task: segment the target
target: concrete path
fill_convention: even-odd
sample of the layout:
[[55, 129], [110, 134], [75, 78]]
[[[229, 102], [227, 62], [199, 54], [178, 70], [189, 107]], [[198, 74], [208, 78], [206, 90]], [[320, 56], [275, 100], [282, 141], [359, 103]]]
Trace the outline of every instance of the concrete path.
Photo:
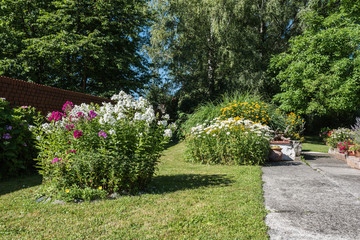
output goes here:
[[263, 187], [266, 207], [269, 212], [266, 218], [266, 223], [269, 228], [268, 232], [271, 239], [284, 239], [288, 240], [295, 239], [312, 240], [310, 239], [329, 240], [360, 240], [360, 170], [350, 168], [343, 161], [332, 158], [327, 154], [313, 153], [303, 153], [308, 164], [300, 161], [289, 161], [273, 163], [263, 167]]

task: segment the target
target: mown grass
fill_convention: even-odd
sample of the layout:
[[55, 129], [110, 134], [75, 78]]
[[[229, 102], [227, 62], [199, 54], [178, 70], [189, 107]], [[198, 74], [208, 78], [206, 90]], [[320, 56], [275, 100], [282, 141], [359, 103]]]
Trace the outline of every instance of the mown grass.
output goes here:
[[187, 163], [183, 161], [184, 144], [180, 143], [169, 148], [161, 159], [158, 174], [155, 178], [146, 192], [136, 196], [126, 196], [113, 200], [105, 200], [75, 204], [56, 205], [49, 203], [36, 203], [33, 198], [33, 194], [39, 186], [27, 186], [39, 184], [38, 177], [9, 181], [0, 183], [0, 189], [5, 189], [0, 196], [0, 239], [268, 239], [266, 226], [264, 222], [266, 211], [263, 205], [261, 170], [260, 166], [211, 166]]
[[329, 149], [329, 146], [326, 145], [320, 137], [316, 136], [305, 136], [305, 140], [302, 144], [302, 151], [318, 152], [327, 153]]

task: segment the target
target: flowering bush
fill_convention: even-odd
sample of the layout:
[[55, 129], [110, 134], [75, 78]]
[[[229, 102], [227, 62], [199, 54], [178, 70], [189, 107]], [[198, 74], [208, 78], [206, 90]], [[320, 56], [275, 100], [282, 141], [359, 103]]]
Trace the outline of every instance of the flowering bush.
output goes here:
[[256, 123], [267, 124], [268, 124], [271, 119], [271, 117], [269, 117], [268, 109], [268, 105], [262, 102], [240, 102], [234, 101], [230, 103], [229, 102], [229, 106], [221, 109], [222, 115], [221, 113], [220, 118], [225, 119], [235, 117], [239, 117], [250, 120]]
[[340, 153], [342, 153], [347, 154], [349, 151], [350, 145], [352, 145], [352, 141], [348, 139], [346, 140], [338, 143], [337, 148], [338, 148]]
[[289, 138], [298, 140], [301, 139], [301, 136], [300, 136], [304, 130], [304, 123], [305, 125], [304, 119], [303, 119], [298, 115], [294, 114], [296, 113], [290, 112], [292, 113], [286, 114], [286, 116], [285, 123], [287, 127], [287, 131], [285, 137], [289, 137]]
[[157, 121], [154, 110], [144, 98], [137, 100], [123, 92], [111, 97], [117, 104], [105, 103], [101, 106], [84, 104], [73, 106], [71, 102], [66, 102], [63, 108], [64, 112], [52, 112], [48, 117], [49, 123], [43, 124], [34, 130], [38, 136], [40, 153], [38, 159], [40, 169], [47, 194], [57, 194], [64, 199], [83, 198], [89, 199], [92, 192], [96, 196], [104, 196], [113, 192], [122, 191], [134, 192], [145, 187], [153, 176], [161, 152], [170, 138], [175, 126], [168, 123], [166, 114], [162, 120]]
[[337, 148], [339, 142], [343, 142], [348, 139], [352, 139], [353, 137], [353, 133], [350, 129], [344, 128], [339, 128], [329, 132], [329, 136], [327, 139], [327, 144], [332, 147], [335, 148]]
[[186, 137], [187, 149], [187, 160], [209, 164], [261, 164], [266, 160], [269, 152], [269, 141], [272, 132], [268, 126], [238, 117], [223, 120], [217, 118], [209, 122], [193, 127], [191, 133]]
[[11, 108], [9, 104], [5, 99], [1, 98], [0, 101], [0, 139], [1, 137], [0, 146], [0, 179], [2, 178], [29, 173], [35, 170], [34, 166], [35, 162], [32, 160], [37, 156], [37, 151], [35, 147], [35, 137], [29, 130], [29, 124], [33, 124], [37, 121], [41, 121], [42, 118], [39, 112], [36, 112], [35, 108], [26, 106], [15, 108]]
[[221, 109], [221, 113], [220, 118], [223, 119], [239, 117], [253, 121], [255, 123], [259, 123], [270, 126], [275, 130], [280, 130], [280, 132], [284, 132], [285, 137], [293, 139], [301, 139], [301, 135], [304, 130], [304, 119], [292, 112], [288, 114], [284, 114], [272, 108], [267, 104], [261, 101], [241, 102], [234, 101], [229, 103], [229, 106]]
[[321, 137], [325, 143], [327, 142], [327, 138], [330, 137], [331, 133], [331, 129], [328, 127], [325, 127], [321, 128], [321, 129], [319, 133], [319, 137]]

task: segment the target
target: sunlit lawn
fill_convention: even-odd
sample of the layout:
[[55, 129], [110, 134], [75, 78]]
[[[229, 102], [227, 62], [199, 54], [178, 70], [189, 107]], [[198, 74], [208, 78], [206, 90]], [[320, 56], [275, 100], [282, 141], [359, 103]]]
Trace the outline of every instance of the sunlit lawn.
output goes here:
[[0, 239], [269, 239], [266, 232], [267, 228], [264, 222], [266, 211], [263, 205], [261, 170], [260, 166], [210, 166], [187, 163], [183, 161], [184, 144], [180, 143], [166, 150], [159, 166], [159, 170], [150, 187], [145, 193], [135, 196], [125, 196], [115, 200], [104, 200], [92, 202], [77, 203], [68, 203], [64, 205], [56, 205], [49, 203], [35, 203], [33, 196], [40, 182], [39, 177], [30, 177], [0, 183]]
[[329, 149], [329, 146], [325, 145], [325, 144], [320, 137], [314, 136], [307, 136], [306, 135], [305, 140], [302, 144], [302, 151], [319, 152], [327, 153]]

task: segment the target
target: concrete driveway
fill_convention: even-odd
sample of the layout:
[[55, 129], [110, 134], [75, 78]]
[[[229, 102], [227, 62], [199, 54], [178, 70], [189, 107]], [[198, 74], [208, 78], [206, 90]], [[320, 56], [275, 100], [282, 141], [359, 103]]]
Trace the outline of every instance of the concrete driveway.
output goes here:
[[263, 172], [263, 186], [265, 202], [266, 207], [269, 212], [266, 218], [266, 223], [269, 228], [268, 232], [271, 239], [300, 239], [309, 240], [313, 239], [330, 240], [340, 240], [344, 239], [359, 240], [360, 236], [360, 170], [350, 168], [345, 162], [332, 158], [328, 154], [314, 153], [303, 153], [308, 164], [301, 161], [287, 161], [270, 163], [262, 168]]

